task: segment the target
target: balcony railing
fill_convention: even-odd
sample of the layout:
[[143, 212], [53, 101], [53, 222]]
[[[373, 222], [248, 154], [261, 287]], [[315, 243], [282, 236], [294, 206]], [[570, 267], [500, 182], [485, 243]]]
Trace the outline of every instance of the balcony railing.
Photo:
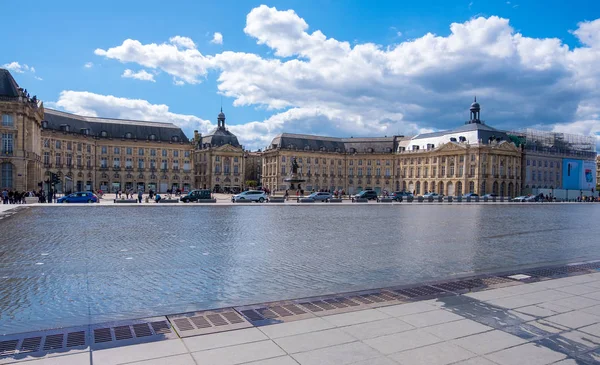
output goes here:
[[8, 149], [4, 149], [6, 150], [2, 150], [2, 155], [5, 156], [12, 156], [14, 152], [12, 151], [14, 150]]
[[113, 166], [113, 171], [121, 171], [121, 167], [117, 166]]
[[62, 168], [63, 166], [63, 164], [55, 164], [55, 167], [58, 168]]
[[129, 171], [133, 171], [133, 167], [131, 166], [127, 166], [126, 165], [125, 170]]
[[52, 164], [50, 163], [44, 163], [44, 168], [51, 168], [52, 166]]

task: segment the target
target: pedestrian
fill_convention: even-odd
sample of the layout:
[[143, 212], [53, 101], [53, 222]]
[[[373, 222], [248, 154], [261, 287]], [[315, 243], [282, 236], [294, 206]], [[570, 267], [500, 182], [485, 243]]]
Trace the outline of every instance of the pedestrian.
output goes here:
[[138, 191], [138, 203], [142, 203], [143, 193], [143, 192], [140, 188]]
[[53, 194], [53, 189], [51, 188], [48, 189], [47, 199], [48, 203], [52, 203], [53, 201], [52, 202]]
[[161, 199], [160, 193], [159, 195], [157, 192], [155, 202], [158, 203]]

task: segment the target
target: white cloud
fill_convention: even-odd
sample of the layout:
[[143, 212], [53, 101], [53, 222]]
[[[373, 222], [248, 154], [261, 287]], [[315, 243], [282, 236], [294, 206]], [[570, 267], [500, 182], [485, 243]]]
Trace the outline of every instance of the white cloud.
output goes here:
[[590, 47], [600, 48], [600, 19], [597, 19], [593, 21], [587, 21], [578, 23], [578, 28], [572, 32], [580, 41], [583, 44]]
[[395, 34], [399, 37], [400, 37], [404, 34], [400, 31], [399, 31]]
[[135, 72], [129, 69], [126, 69], [122, 75], [121, 76], [121, 77], [126, 78], [132, 78], [140, 80], [147, 81], [155, 82], [154, 75], [144, 70], [141, 70], [137, 72]]
[[95, 65], [91, 62], [88, 62], [84, 64], [84, 68], [87, 68], [88, 69], [93, 67]]
[[212, 38], [211, 43], [216, 44], [223, 44], [223, 35], [219, 32], [215, 32], [213, 35], [213, 40]]
[[97, 116], [139, 120], [162, 122], [171, 122], [187, 130], [197, 129], [205, 133], [215, 127], [210, 121], [202, 119], [192, 115], [172, 113], [167, 105], [161, 104], [152, 104], [145, 100], [137, 99], [131, 99], [109, 95], [102, 95], [89, 92], [72, 91], [68, 90], [61, 92], [58, 101], [48, 104], [54, 107], [70, 112], [87, 116]]
[[173, 84], [177, 86], [182, 86], [186, 83], [184, 81], [176, 79], [175, 77], [173, 80]]
[[2, 65], [2, 68], [4, 68], [12, 72], [18, 73], [22, 73], [29, 72], [35, 73], [35, 69], [32, 67], [30, 67], [26, 64], [21, 64], [18, 62], [13, 62]]
[[179, 41], [143, 44], [137, 40], [127, 39], [122, 44], [106, 50], [98, 49], [96, 54], [125, 63], [135, 63], [144, 67], [165, 72], [174, 78], [174, 84], [198, 84], [210, 69], [216, 71], [219, 93], [234, 99], [234, 105], [264, 108], [276, 113], [264, 120], [231, 127], [233, 131], [248, 133], [256, 143], [263, 143], [282, 130], [337, 135], [375, 135], [399, 133], [409, 134], [424, 129], [441, 129], [459, 126], [468, 116], [467, 108], [473, 95], [477, 94], [483, 107], [482, 116], [494, 127], [515, 129], [527, 125], [540, 124], [549, 128], [555, 125], [600, 120], [596, 111], [600, 104], [600, 20], [580, 23], [574, 33], [584, 46], [571, 49], [556, 38], [533, 38], [515, 31], [506, 19], [495, 16], [474, 18], [462, 23], [453, 23], [447, 36], [429, 34], [397, 44], [381, 45], [365, 42], [352, 45], [348, 42], [328, 37], [319, 30], [309, 30], [307, 22], [292, 10], [283, 11], [263, 5], [250, 11], [246, 18], [245, 33], [267, 48], [264, 56], [252, 53], [230, 51], [204, 56], [195, 47], [181, 46]]
[[169, 42], [181, 48], [186, 49], [191, 49], [196, 48], [196, 45], [191, 38], [180, 36], [177, 36], [169, 38]]
[[207, 71], [211, 63], [211, 58], [203, 55], [196, 49], [179, 49], [177, 45], [168, 43], [156, 44], [155, 43], [143, 45], [138, 40], [126, 39], [122, 45], [105, 50], [101, 49], [96, 49], [94, 54], [117, 60], [123, 63], [133, 62], [148, 68], [157, 69], [161, 69], [170, 74], [177, 77], [190, 84], [196, 84], [200, 82], [198, 77], [206, 75]]

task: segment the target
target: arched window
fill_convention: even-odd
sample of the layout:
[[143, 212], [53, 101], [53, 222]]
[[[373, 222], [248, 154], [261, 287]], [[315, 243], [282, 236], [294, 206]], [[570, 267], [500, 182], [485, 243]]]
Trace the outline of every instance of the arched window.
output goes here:
[[156, 135], [154, 134], [150, 134], [152, 135], [149, 135], [148, 139], [152, 141], [156, 140]]
[[101, 137], [108, 137], [108, 133], [105, 131], [101, 131], [100, 134]]
[[1, 167], [1, 183], [0, 188], [5, 188], [12, 189], [13, 187], [13, 165], [10, 163], [3, 163]]

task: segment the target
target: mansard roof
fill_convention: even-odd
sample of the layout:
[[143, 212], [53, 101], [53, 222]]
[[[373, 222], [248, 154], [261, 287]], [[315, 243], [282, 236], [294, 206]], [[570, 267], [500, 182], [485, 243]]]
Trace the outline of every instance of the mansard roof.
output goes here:
[[9, 71], [5, 69], [0, 68], [0, 97], [6, 97], [13, 98], [19, 96], [19, 86], [14, 79]]
[[46, 123], [44, 129], [62, 131], [66, 131], [64, 126], [68, 126], [68, 133], [88, 134], [93, 137], [104, 138], [148, 140], [167, 142], [189, 142], [188, 138], [180, 128], [172, 123], [143, 121], [111, 118], [91, 117], [78, 115], [50, 109], [45, 109], [44, 120]]
[[332, 152], [357, 153], [369, 152], [380, 153], [388, 153], [394, 151], [395, 145], [401, 137], [396, 136], [388, 137], [370, 137], [348, 138], [341, 138], [289, 133], [283, 133], [278, 135], [272, 140], [270, 148], [306, 150]]

